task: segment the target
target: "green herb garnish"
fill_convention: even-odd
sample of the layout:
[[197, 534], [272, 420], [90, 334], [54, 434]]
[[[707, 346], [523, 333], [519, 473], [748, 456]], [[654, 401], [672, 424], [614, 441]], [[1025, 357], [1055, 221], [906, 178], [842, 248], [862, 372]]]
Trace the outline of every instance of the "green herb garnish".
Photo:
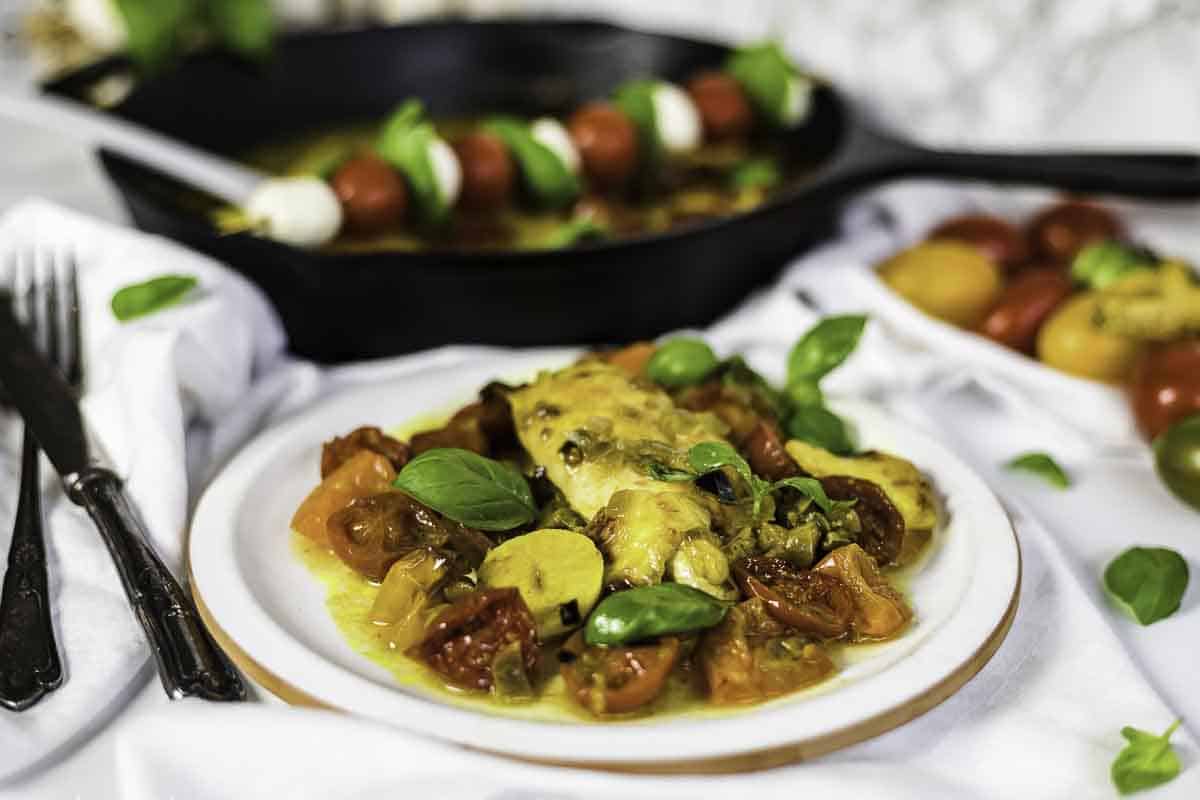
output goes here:
[[661, 635], [699, 630], [712, 627], [721, 622], [731, 604], [717, 599], [697, 589], [679, 583], [664, 583], [615, 592], [602, 600], [592, 612], [585, 627], [584, 638], [588, 645], [618, 645], [650, 639]]
[[1181, 767], [1179, 759], [1168, 740], [1182, 722], [1177, 719], [1160, 737], [1129, 726], [1122, 728], [1121, 734], [1128, 742], [1113, 762], [1110, 773], [1113, 783], [1122, 795], [1154, 787], [1170, 781], [1178, 775]]
[[464, 449], [450, 448], [437, 448], [422, 453], [403, 467], [393, 484], [398, 489], [452, 520], [477, 529], [492, 531], [510, 530], [536, 519], [537, 508], [525, 478], [515, 468]]
[[405, 176], [418, 210], [424, 219], [435, 224], [443, 223], [449, 216], [451, 209], [450, 199], [444, 195], [436, 176], [431, 158], [430, 149], [439, 138], [432, 123], [426, 119], [422, 102], [417, 99], [410, 99], [401, 104], [387, 119], [375, 144], [375, 150]]
[[809, 105], [807, 95], [812, 89], [812, 81], [802, 74], [774, 42], [740, 47], [727, 60], [725, 68], [740, 84], [761, 116], [776, 127], [792, 127], [803, 120]]
[[559, 249], [573, 246], [581, 242], [601, 240], [610, 238], [611, 234], [610, 228], [591, 217], [575, 217], [562, 224], [548, 235], [541, 245], [548, 249]]
[[795, 408], [786, 425], [786, 433], [792, 438], [808, 442], [837, 455], [848, 455], [854, 453], [855, 447], [844, 422], [840, 417], [824, 406], [804, 406]]
[[664, 149], [658, 129], [657, 118], [653, 96], [657, 85], [656, 81], [643, 79], [630, 81], [619, 87], [614, 95], [614, 102], [633, 122], [637, 131], [639, 143], [639, 153], [647, 165], [653, 165], [661, 159]]
[[779, 184], [782, 179], [780, 168], [774, 159], [766, 158], [757, 158], [744, 161], [734, 167], [728, 179], [730, 187], [736, 190], [758, 188], [769, 189]]
[[193, 289], [198, 285], [198, 280], [194, 276], [173, 274], [159, 276], [144, 282], [126, 286], [118, 290], [113, 296], [110, 303], [114, 316], [122, 322], [153, 313], [179, 303]]
[[159, 69], [176, 57], [197, 34], [209, 33], [226, 48], [245, 57], [260, 59], [269, 54], [274, 30], [273, 18], [269, 0], [114, 0], [114, 5], [124, 23], [127, 35], [127, 48], [132, 59], [145, 70]]
[[1189, 570], [1186, 560], [1177, 552], [1164, 548], [1132, 547], [1112, 560], [1105, 570], [1103, 578], [1106, 590], [1118, 605], [1140, 624], [1149, 625], [1171, 615], [1178, 610], [1189, 580]]
[[1130, 273], [1139, 270], [1155, 268], [1154, 258], [1144, 251], [1115, 241], [1105, 241], [1088, 245], [1081, 249], [1073, 259], [1070, 270], [1071, 276], [1076, 282], [1092, 289], [1103, 289]]
[[1005, 465], [1008, 469], [1028, 472], [1041, 478], [1052, 486], [1061, 489], [1067, 489], [1071, 484], [1070, 478], [1048, 453], [1032, 452], [1015, 457]]
[[484, 123], [484, 129], [502, 139], [513, 154], [522, 175], [525, 187], [536, 202], [545, 208], [560, 208], [572, 202], [582, 192], [579, 179], [555, 152], [534, 138], [527, 123], [514, 117], [498, 116], [490, 119]]
[[260, 59], [267, 57], [271, 51], [274, 26], [272, 10], [267, 0], [204, 0], [204, 11], [213, 31], [221, 42], [232, 51], [251, 58]]
[[793, 347], [788, 357], [788, 383], [800, 380], [818, 381], [844, 362], [856, 347], [865, 328], [867, 318], [863, 315], [827, 316], [807, 332]]
[[695, 338], [681, 337], [668, 340], [658, 347], [646, 365], [646, 375], [660, 385], [676, 388], [699, 383], [719, 366], [719, 362], [714, 352], [704, 341]]

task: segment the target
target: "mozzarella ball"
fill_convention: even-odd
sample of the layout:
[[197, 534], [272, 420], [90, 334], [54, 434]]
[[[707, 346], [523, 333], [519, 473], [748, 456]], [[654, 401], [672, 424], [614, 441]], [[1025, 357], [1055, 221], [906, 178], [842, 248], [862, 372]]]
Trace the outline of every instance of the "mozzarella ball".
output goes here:
[[581, 164], [580, 155], [567, 130], [558, 120], [547, 117], [536, 119], [530, 126], [530, 136], [557, 155], [567, 168], [573, 173], [578, 174]]
[[655, 113], [655, 120], [660, 142], [668, 153], [679, 153], [693, 150], [699, 146], [702, 140], [702, 123], [698, 110], [688, 94], [676, 85], [665, 82], [661, 82], [656, 85], [652, 97]]
[[331, 241], [338, 233], [343, 221], [341, 205], [333, 189], [323, 180], [316, 177], [268, 178], [258, 186], [249, 199], [245, 208], [246, 216], [270, 238], [297, 247], [316, 247]]
[[433, 172], [440, 196], [446, 207], [454, 206], [461, 190], [462, 180], [462, 171], [457, 157], [451, 147], [442, 138], [436, 138], [431, 141], [427, 152], [427, 156]]

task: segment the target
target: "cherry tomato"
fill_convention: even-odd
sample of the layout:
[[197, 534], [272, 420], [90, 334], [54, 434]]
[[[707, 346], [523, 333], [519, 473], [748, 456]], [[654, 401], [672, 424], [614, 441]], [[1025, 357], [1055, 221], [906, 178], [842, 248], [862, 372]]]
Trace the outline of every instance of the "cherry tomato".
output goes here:
[[927, 240], [955, 240], [973, 245], [994, 262], [1009, 272], [1027, 260], [1028, 249], [1023, 237], [1015, 227], [1002, 218], [983, 214], [971, 214], [952, 218], [941, 223], [928, 234]]
[[492, 666], [497, 654], [514, 643], [519, 644], [527, 673], [532, 673], [537, 665], [539, 653], [534, 618], [516, 588], [508, 587], [473, 592], [443, 611], [433, 620], [423, 641], [410, 650], [410, 654], [423, 660], [452, 684], [463, 688], [487, 691], [493, 686], [494, 678]]
[[1158, 472], [1165, 484], [1183, 501], [1200, 511], [1200, 414], [1194, 414], [1177, 422], [1155, 440], [1154, 447]]
[[585, 646], [581, 633], [576, 633], [566, 644], [560, 654], [562, 660], [561, 673], [572, 697], [583, 707], [597, 715], [625, 713], [650, 703], [660, 694], [680, 655], [680, 643], [676, 637], [664, 637], [656, 643], [632, 646]]
[[1050, 366], [1073, 375], [1111, 383], [1124, 381], [1130, 373], [1140, 350], [1139, 343], [1131, 339], [1106, 332], [1095, 323], [1099, 296], [1095, 291], [1076, 293], [1064, 302], [1049, 316], [1037, 334], [1036, 350], [1038, 359]]
[[388, 491], [355, 499], [344, 508], [332, 514], [327, 521], [327, 533], [330, 546], [343, 562], [370, 580], [382, 581], [391, 565], [408, 553], [421, 547], [439, 550], [446, 547], [451, 540], [450, 528], [456, 525], [399, 491]]
[[855, 611], [854, 601], [847, 588], [837, 579], [814, 572], [800, 569], [783, 559], [763, 557], [752, 557], [739, 560], [734, 566], [735, 579], [745, 595], [760, 598], [771, 616], [790, 628], [824, 638], [835, 639], [849, 634]]
[[516, 170], [507, 146], [499, 137], [486, 133], [473, 133], [455, 144], [454, 148], [462, 171], [462, 183], [459, 202], [465, 207], [480, 210], [492, 210], [504, 206], [510, 199], [515, 183]]
[[1073, 282], [1064, 271], [1056, 267], [1040, 267], [1019, 273], [1003, 290], [998, 300], [978, 328], [981, 333], [991, 339], [1021, 352], [1032, 353], [1035, 346], [1038, 330], [1055, 309], [1074, 292]]
[[858, 544], [881, 566], [895, 563], [902, 550], [906, 532], [906, 524], [903, 516], [879, 485], [868, 480], [846, 476], [826, 476], [819, 479], [823, 489], [829, 498], [836, 501], [854, 501], [852, 512], [858, 517], [861, 527], [858, 537]]
[[717, 140], [742, 137], [749, 131], [753, 121], [752, 109], [741, 86], [731, 75], [718, 71], [702, 72], [689, 81], [686, 88], [699, 113], [704, 130], [710, 139]]
[[754, 473], [773, 481], [800, 475], [801, 471], [795, 461], [786, 451], [776, 426], [759, 418], [742, 445], [742, 449]]
[[396, 476], [396, 472], [389, 460], [383, 455], [367, 450], [359, 450], [333, 471], [304, 499], [291, 520], [291, 527], [301, 534], [321, 545], [328, 545], [327, 522], [333, 514], [347, 507], [353, 500], [389, 490]]
[[407, 444], [386, 435], [377, 427], [364, 426], [356, 429], [344, 437], [336, 437], [323, 445], [321, 463], [321, 475], [323, 479], [360, 451], [367, 450], [384, 456], [392, 465], [395, 470], [400, 470], [409, 460], [410, 452]]
[[614, 105], [595, 101], [584, 106], [571, 117], [568, 124], [569, 133], [580, 154], [584, 172], [597, 186], [608, 187], [618, 186], [630, 177], [638, 162], [638, 143], [636, 129], [628, 117]]
[[1068, 264], [1085, 245], [1095, 242], [1122, 238], [1123, 227], [1117, 218], [1109, 211], [1095, 204], [1079, 201], [1067, 201], [1051, 207], [1038, 214], [1027, 226], [1027, 235], [1030, 249], [1034, 256], [1056, 264]]
[[895, 255], [879, 266], [879, 275], [891, 288], [918, 308], [930, 315], [962, 327], [973, 328], [981, 321], [993, 304], [1002, 286], [999, 266], [973, 246], [959, 241], [941, 240], [921, 243]]
[[331, 187], [341, 203], [346, 226], [353, 234], [376, 234], [397, 226], [403, 218], [408, 205], [408, 192], [403, 178], [388, 162], [376, 155], [366, 153], [349, 159], [334, 174], [331, 180]]
[[1129, 389], [1135, 415], [1140, 429], [1146, 438], [1152, 440], [1179, 419], [1200, 411], [1200, 337], [1176, 341], [1147, 350], [1135, 364]]

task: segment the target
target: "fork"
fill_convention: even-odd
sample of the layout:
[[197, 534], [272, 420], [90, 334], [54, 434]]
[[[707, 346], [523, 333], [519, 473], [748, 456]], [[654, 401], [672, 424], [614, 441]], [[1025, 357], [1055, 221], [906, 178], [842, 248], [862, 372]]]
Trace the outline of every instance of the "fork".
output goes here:
[[[27, 425], [23, 432], [21, 474], [18, 503], [8, 557], [8, 567], [0, 594], [0, 705], [12, 711], [24, 711], [61, 685], [63, 675], [51, 617], [41, 503], [39, 446]], [[33, 338], [76, 390], [81, 376], [77, 345], [60, 342], [59, 297], [54, 259], [40, 271], [35, 254], [24, 259], [13, 256], [9, 259], [14, 296], [21, 281], [22, 261], [29, 262], [27, 287], [18, 311], [25, 319]], [[78, 341], [78, 322], [70, 307], [78, 304], [73, 265], [68, 264], [65, 293], [68, 306], [63, 334]]]

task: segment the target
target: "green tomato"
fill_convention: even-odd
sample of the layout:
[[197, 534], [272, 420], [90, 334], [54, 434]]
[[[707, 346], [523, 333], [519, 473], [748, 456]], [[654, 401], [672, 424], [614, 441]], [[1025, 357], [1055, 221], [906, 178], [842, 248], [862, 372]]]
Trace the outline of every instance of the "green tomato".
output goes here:
[[719, 362], [715, 354], [707, 344], [701, 340], [693, 338], [678, 338], [669, 340], [659, 347], [647, 364], [646, 371], [650, 378], [661, 385], [674, 388], [686, 386], [700, 382], [717, 368]]
[[1155, 264], [1152, 258], [1142, 251], [1114, 241], [1104, 241], [1085, 246], [1073, 259], [1070, 270], [1072, 279], [1092, 289], [1103, 289], [1133, 271], [1153, 268]]
[[1200, 509], [1200, 414], [1194, 414], [1174, 424], [1156, 439], [1153, 446], [1159, 476], [1175, 495], [1196, 509]]

